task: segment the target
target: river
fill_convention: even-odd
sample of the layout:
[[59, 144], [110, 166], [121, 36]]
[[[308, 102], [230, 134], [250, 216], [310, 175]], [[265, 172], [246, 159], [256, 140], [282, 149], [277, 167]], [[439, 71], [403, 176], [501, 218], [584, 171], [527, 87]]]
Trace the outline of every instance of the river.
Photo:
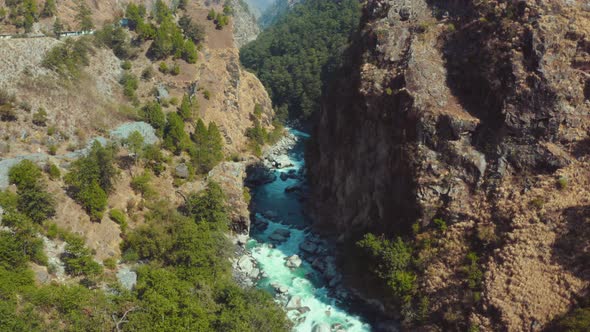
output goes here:
[[[300, 175], [304, 164], [304, 142], [309, 136], [302, 132], [290, 129], [299, 140], [288, 153], [292, 166], [275, 170], [277, 176], [274, 181], [252, 188], [253, 211], [255, 218], [247, 247], [258, 266], [263, 277], [257, 282], [257, 286], [272, 293], [275, 297], [287, 310], [288, 317], [294, 322], [294, 331], [309, 332], [319, 332], [342, 331], [354, 332], [371, 331], [371, 326], [360, 317], [350, 312], [350, 307], [345, 299], [347, 293], [339, 286], [341, 278], [335, 267], [335, 259], [329, 243], [311, 231], [309, 222], [304, 213], [303, 195], [305, 196], [305, 183]], [[301, 261], [292, 257], [297, 254]], [[291, 262], [291, 267], [287, 267], [287, 261]]]

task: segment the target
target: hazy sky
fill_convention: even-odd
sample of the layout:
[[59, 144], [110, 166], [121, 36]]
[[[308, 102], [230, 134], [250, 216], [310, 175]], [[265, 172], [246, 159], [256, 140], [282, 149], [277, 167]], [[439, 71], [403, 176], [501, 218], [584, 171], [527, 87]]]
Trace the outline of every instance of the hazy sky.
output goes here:
[[264, 12], [265, 9], [272, 4], [276, 0], [245, 0], [252, 9], [256, 9], [253, 11], [260, 13]]

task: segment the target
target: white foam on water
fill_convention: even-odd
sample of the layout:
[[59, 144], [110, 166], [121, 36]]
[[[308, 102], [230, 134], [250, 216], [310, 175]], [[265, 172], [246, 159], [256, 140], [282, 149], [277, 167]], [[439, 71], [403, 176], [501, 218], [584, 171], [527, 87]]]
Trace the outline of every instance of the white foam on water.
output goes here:
[[[295, 324], [293, 331], [300, 332], [310, 332], [317, 324], [325, 324], [329, 325], [338, 324], [342, 325], [342, 329], [349, 332], [358, 332], [371, 331], [370, 326], [362, 321], [359, 317], [346, 312], [336, 299], [329, 295], [329, 290], [323, 286], [316, 287], [312, 281], [313, 275], [317, 273], [305, 259], [298, 269], [291, 269], [285, 265], [287, 257], [297, 254], [302, 257], [299, 245], [305, 241], [310, 232], [282, 224], [266, 218], [259, 214], [255, 214], [257, 218], [261, 218], [268, 222], [268, 228], [258, 236], [262, 243], [252, 239], [248, 246], [261, 271], [268, 276], [259, 282], [259, 287], [272, 290], [272, 285], [279, 285], [287, 287], [286, 296], [279, 296], [275, 297], [278, 302], [285, 306], [287, 301], [295, 296], [301, 297], [301, 307], [307, 307], [311, 310], [303, 315], [296, 310], [288, 310], [288, 316]], [[289, 229], [290, 235], [286, 241], [276, 246], [270, 244], [269, 236], [277, 229]], [[290, 180], [284, 181], [278, 179], [268, 185], [274, 195], [281, 196], [284, 202], [283, 189], [294, 183]], [[294, 166], [279, 170], [286, 173], [293, 169], [298, 170], [304, 165], [304, 161], [291, 158]], [[294, 134], [306, 138], [310, 136], [294, 129], [288, 129]], [[263, 206], [264, 210], [280, 211], [279, 207], [273, 210], [273, 206]], [[284, 216], [279, 215], [277, 219], [281, 220]], [[294, 195], [290, 199], [297, 200]]]

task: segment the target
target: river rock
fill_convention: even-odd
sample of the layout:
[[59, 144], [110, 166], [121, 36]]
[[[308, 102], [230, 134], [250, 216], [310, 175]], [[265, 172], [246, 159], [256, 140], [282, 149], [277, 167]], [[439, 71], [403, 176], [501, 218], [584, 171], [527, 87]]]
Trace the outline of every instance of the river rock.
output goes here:
[[288, 292], [288, 287], [283, 285], [281, 285], [277, 283], [272, 283], [271, 285], [277, 293], [282, 294], [284, 294]]
[[297, 268], [301, 266], [302, 262], [301, 258], [297, 255], [292, 255], [286, 259], [286, 266], [290, 268]]
[[305, 241], [299, 245], [299, 248], [304, 252], [310, 254], [314, 254], [317, 250], [318, 249], [317, 245], [310, 241]]
[[286, 306], [286, 309], [289, 310], [296, 310], [300, 308], [301, 306], [301, 302], [302, 300], [300, 296], [293, 296], [288, 302]]
[[270, 210], [268, 210], [264, 212], [263, 211], [262, 215], [267, 218], [270, 219], [274, 220], [275, 219], [279, 216], [277, 212]]
[[286, 173], [282, 172], [281, 174], [280, 172], [280, 179], [283, 181], [287, 181], [285, 180], [289, 179], [289, 175]]
[[301, 307], [296, 310], [301, 314], [304, 314], [311, 311], [311, 309], [309, 307], [305, 306], [303, 307]]
[[295, 185], [288, 186], [283, 190], [288, 193], [297, 192], [301, 192], [302, 190], [302, 186], [299, 184], [293, 184]]
[[329, 324], [323, 323], [313, 325], [312, 332], [331, 332], [331, 328]]
[[312, 263], [312, 267], [313, 267], [318, 270], [322, 272], [323, 272], [326, 270], [326, 266], [324, 260], [321, 258], [316, 258]]
[[277, 176], [274, 171], [271, 170], [261, 164], [257, 164], [252, 166], [248, 167], [247, 172], [247, 176], [246, 181], [249, 185], [254, 186], [259, 186], [265, 184], [270, 183], [276, 180]]
[[249, 275], [252, 271], [254, 267], [254, 266], [249, 256], [242, 256], [238, 261], [238, 267], [244, 272]]
[[256, 279], [260, 276], [260, 270], [257, 268], [253, 268], [248, 275], [250, 278], [255, 280]]
[[293, 166], [293, 163], [290, 158], [286, 155], [280, 155], [276, 156], [272, 156], [270, 157], [272, 165], [277, 168], [279, 169], [281, 168], [285, 168]]

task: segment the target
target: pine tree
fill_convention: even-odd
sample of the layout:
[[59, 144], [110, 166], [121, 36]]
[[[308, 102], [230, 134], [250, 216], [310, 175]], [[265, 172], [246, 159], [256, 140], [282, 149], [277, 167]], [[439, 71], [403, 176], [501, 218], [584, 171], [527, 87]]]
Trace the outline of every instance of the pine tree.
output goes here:
[[168, 122], [165, 130], [164, 141], [165, 146], [174, 153], [178, 155], [186, 148], [188, 137], [184, 129], [184, 124], [181, 117], [175, 113], [170, 113], [168, 116]]
[[184, 121], [191, 120], [193, 116], [193, 107], [189, 97], [186, 93], [183, 97], [181, 104], [178, 110], [178, 112], [181, 117]]
[[42, 15], [44, 17], [52, 17], [56, 15], [57, 10], [55, 0], [46, 0], [43, 8]]
[[198, 59], [198, 55], [196, 47], [193, 41], [189, 39], [184, 44], [183, 55], [183, 59], [187, 62], [191, 64], [195, 64]]

